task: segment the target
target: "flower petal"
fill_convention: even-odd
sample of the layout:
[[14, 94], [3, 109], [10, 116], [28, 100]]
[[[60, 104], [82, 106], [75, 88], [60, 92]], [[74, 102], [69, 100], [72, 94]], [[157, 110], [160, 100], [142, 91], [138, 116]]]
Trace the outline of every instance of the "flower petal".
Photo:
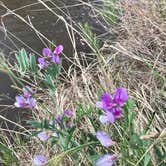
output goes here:
[[108, 147], [110, 146], [114, 143], [107, 134], [108, 133], [106, 133], [102, 131], [97, 131], [96, 136], [97, 138], [103, 146]]
[[22, 108], [26, 106], [26, 99], [22, 96], [17, 96], [15, 97], [16, 101], [14, 105], [19, 108]]
[[104, 93], [101, 97], [102, 107], [103, 105], [103, 110], [106, 111], [110, 108], [111, 101], [111, 97], [108, 93]]
[[114, 115], [115, 119], [118, 119], [122, 117], [123, 116], [122, 112], [122, 108], [120, 107], [115, 107], [111, 109], [112, 114]]
[[118, 88], [114, 94], [113, 97], [113, 103], [123, 106], [124, 104], [128, 99], [128, 95], [126, 91], [126, 89], [121, 87], [122, 88]]
[[48, 48], [43, 48], [42, 53], [45, 57], [51, 57], [52, 53], [52, 51]]
[[64, 46], [60, 45], [56, 47], [54, 51], [54, 54], [58, 55], [63, 51], [63, 47]]
[[45, 156], [41, 155], [35, 155], [33, 160], [33, 164], [36, 166], [41, 166], [46, 164], [47, 160]]
[[53, 135], [52, 136], [56, 138], [58, 138], [58, 134], [55, 132], [51, 134]]
[[103, 103], [100, 101], [99, 100], [96, 104], [96, 108], [103, 109]]
[[113, 155], [107, 154], [97, 160], [95, 164], [95, 166], [112, 166], [114, 162], [115, 158], [115, 156]]
[[41, 132], [37, 134], [37, 137], [42, 141], [46, 141], [50, 138], [49, 137], [48, 133], [44, 132]]
[[107, 116], [108, 120], [110, 123], [114, 123], [115, 122], [115, 118], [113, 113], [111, 112], [107, 112]]
[[51, 59], [51, 61], [58, 65], [59, 63], [60, 65], [60, 59], [58, 55], [53, 55]]
[[62, 116], [60, 115], [59, 114], [56, 118], [57, 123], [60, 125], [61, 125], [62, 120]]
[[101, 101], [107, 104], [108, 105], [109, 105], [111, 101], [111, 97], [108, 93], [104, 93], [101, 97]]
[[108, 110], [105, 115], [101, 115], [99, 118], [99, 121], [103, 124], [109, 122], [110, 123], [114, 123], [115, 122], [115, 118], [112, 112], [108, 112]]
[[28, 98], [27, 101], [27, 108], [35, 108], [37, 105], [37, 103], [35, 99], [33, 98]]
[[111, 97], [108, 93], [104, 93], [101, 97], [101, 101], [100, 101], [96, 103], [96, 107], [105, 110], [103, 111], [108, 111], [110, 107], [111, 103]]
[[40, 58], [39, 56], [38, 60], [39, 64], [44, 64], [45, 63], [45, 59], [44, 58]]
[[102, 115], [99, 117], [99, 121], [103, 124], [109, 121], [107, 116], [106, 115]]
[[73, 116], [73, 112], [70, 110], [66, 110], [65, 109], [64, 114], [66, 117], [71, 118]]
[[45, 61], [45, 58], [38, 58], [39, 65], [38, 63], [38, 65], [40, 69], [44, 69], [44, 68], [48, 67], [49, 63], [48, 65], [48, 62]]

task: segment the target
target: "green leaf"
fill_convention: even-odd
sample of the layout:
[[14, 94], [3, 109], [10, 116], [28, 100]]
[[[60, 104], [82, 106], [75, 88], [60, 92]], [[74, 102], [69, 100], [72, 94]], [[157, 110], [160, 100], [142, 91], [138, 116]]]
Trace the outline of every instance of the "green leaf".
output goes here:
[[46, 68], [46, 73], [47, 75], [51, 76], [51, 78], [56, 80], [58, 76], [59, 72], [60, 74], [61, 65], [56, 65], [55, 63], [51, 63], [47, 69]]
[[166, 157], [166, 153], [164, 152], [162, 153], [160, 149], [160, 148], [155, 145], [154, 148], [155, 155], [158, 163], [161, 163], [161, 166], [164, 165], [162, 164]]
[[146, 154], [144, 158], [144, 166], [148, 166], [149, 163], [151, 159], [151, 156], [148, 154]]
[[29, 71], [34, 73], [36, 70], [36, 59], [34, 54], [32, 53], [31, 52], [28, 56], [27, 53], [24, 48], [22, 49], [16, 54], [15, 54], [18, 64], [16, 64], [16, 66], [18, 69], [18, 71], [22, 74], [20, 75], [25, 75], [26, 72], [30, 72]]
[[134, 126], [135, 112], [131, 110], [133, 110], [135, 106], [135, 105], [134, 101], [130, 99], [129, 99], [125, 105], [124, 108], [124, 126], [123, 124], [125, 131], [129, 132], [129, 137], [133, 137], [132, 136], [135, 130]]
[[54, 82], [51, 76], [46, 74], [44, 74], [45, 80], [44, 82], [47, 87], [48, 88], [53, 91], [54, 91], [56, 87], [55, 86]]
[[[95, 154], [97, 155], [92, 155], [87, 157], [90, 162], [91, 160], [91, 163], [93, 163], [97, 162], [95, 161], [101, 157], [101, 155]], [[94, 164], [94, 165], [95, 165], [96, 164]]]
[[151, 126], [156, 114], [156, 112], [153, 112], [152, 116], [148, 122], [148, 124], [146, 126], [145, 130], [145, 134], [148, 132]]
[[42, 128], [42, 124], [40, 122], [34, 121], [27, 121], [27, 124], [31, 125], [32, 128]]
[[1, 153], [0, 158], [0, 164], [11, 165], [12, 164], [18, 166], [18, 161], [16, 157], [14, 155], [12, 151], [5, 146], [0, 143], [0, 155]]
[[66, 138], [65, 149], [67, 150], [70, 142], [72, 138], [74, 132], [76, 128], [74, 125], [69, 131], [69, 133]]
[[102, 10], [102, 14], [103, 16], [109, 24], [111, 27], [115, 25], [117, 22], [118, 18], [117, 14], [118, 12], [115, 7], [115, 1], [113, 0], [111, 2], [110, 0], [109, 4], [107, 4], [108, 2], [105, 2], [104, 0], [104, 10]]
[[91, 114], [93, 111], [92, 107], [88, 106], [89, 107], [85, 107], [81, 104], [79, 104], [79, 107], [76, 113], [77, 113], [77, 117], [76, 115], [77, 119], [77, 121], [80, 121], [81, 118], [85, 116], [87, 117], [91, 117]]
[[46, 119], [45, 118], [43, 122], [42, 120], [42, 128], [49, 129], [49, 121]]
[[18, 69], [21, 74], [24, 75], [26, 72], [27, 71], [29, 70], [29, 59], [26, 52], [24, 48], [22, 49], [16, 54], [15, 55], [18, 63], [17, 67], [18, 65]]
[[133, 138], [132, 136], [133, 148], [137, 148], [141, 146], [143, 146], [143, 142], [140, 138], [138, 134], [134, 133]]
[[36, 59], [34, 54], [29, 54], [30, 60], [30, 68], [32, 72], [35, 72], [36, 68]]
[[126, 105], [126, 109], [131, 110], [133, 110], [135, 106], [135, 104], [133, 100], [129, 99], [126, 104], [125, 107]]
[[19, 53], [20, 59], [20, 63], [22, 66], [23, 72], [26, 72], [28, 68], [29, 64], [28, 66], [28, 59], [27, 54], [24, 48], [22, 49], [21, 49]]

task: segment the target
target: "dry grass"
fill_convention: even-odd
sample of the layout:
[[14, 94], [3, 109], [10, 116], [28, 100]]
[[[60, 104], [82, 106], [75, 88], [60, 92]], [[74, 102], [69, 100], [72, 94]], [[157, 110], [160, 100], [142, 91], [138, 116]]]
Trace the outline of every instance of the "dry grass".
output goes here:
[[[75, 51], [73, 64], [69, 67], [68, 71], [64, 71], [60, 78], [62, 81], [54, 95], [58, 108], [56, 108], [51, 104], [47, 104], [52, 113], [69, 108], [75, 111], [78, 109], [78, 104], [95, 106], [95, 102], [97, 101], [100, 94], [104, 91], [111, 92], [112, 94], [116, 87], [121, 86], [126, 87], [130, 96], [136, 103], [135, 111], [137, 115], [135, 126], [139, 132], [147, 126], [152, 119], [152, 121], [147, 134], [152, 134], [155, 138], [152, 145], [159, 141], [164, 150], [166, 145], [164, 144], [165, 136], [160, 139], [160, 134], [166, 133], [166, 126], [165, 121], [166, 117], [165, 108], [166, 110], [165, 96], [165, 84], [166, 68], [165, 64], [166, 58], [166, 22], [164, 4], [166, 2], [154, 1], [126, 1], [118, 2], [116, 8], [123, 10], [123, 15], [113, 28], [110, 30], [108, 22], [103, 22], [103, 26], [107, 26], [108, 33], [104, 39], [102, 47], [99, 51], [100, 55], [104, 58], [104, 66], [101, 68], [101, 61], [100, 57], [92, 46], [88, 42], [81, 32], [78, 32], [73, 25], [67, 22], [60, 16], [58, 16], [65, 24]], [[53, 155], [57, 149], [49, 149], [42, 146], [38, 140], [32, 138], [26, 143], [21, 144], [20, 142], [14, 141], [11, 145], [11, 143], [7, 136], [5, 138], [5, 133], [1, 128], [1, 135], [3, 135], [5, 141], [4, 144], [15, 150], [15, 154], [20, 161], [20, 165], [30, 165], [34, 153], [39, 152], [37, 153], [43, 152], [49, 156]], [[89, 54], [85, 53], [85, 58], [83, 55], [79, 57], [79, 53], [76, 49], [76, 41], [74, 31], [78, 33], [83, 39], [92, 49], [95, 58], [89, 63], [86, 58]], [[39, 105], [39, 110], [33, 113], [36, 120], [41, 121], [45, 116], [49, 116], [48, 112], [43, 112], [41, 107]], [[79, 129], [81, 130], [94, 131], [89, 122], [85, 120], [80, 126], [85, 126]], [[96, 12], [102, 13], [101, 9], [89, 3], [87, 4]], [[28, 25], [42, 38], [47, 39], [41, 33], [30, 24]], [[153, 159], [153, 164], [157, 165], [156, 161], [151, 150], [152, 147], [146, 150], [151, 152]], [[39, 1], [43, 3], [48, 10], [54, 14], [57, 14], [43, 2]], [[48, 94], [37, 94], [44, 100]], [[70, 159], [66, 161], [69, 165], [74, 165]], [[82, 158], [82, 163], [86, 162], [84, 157], [80, 155]], [[116, 38], [110, 40], [112, 34]], [[78, 130], [76, 134], [78, 138], [80, 133]], [[11, 137], [16, 138], [18, 132]], [[21, 16], [18, 18], [25, 22]], [[50, 103], [49, 98], [45, 102]], [[115, 151], [118, 153], [118, 146]], [[121, 128], [121, 126], [117, 126], [117, 128]]]

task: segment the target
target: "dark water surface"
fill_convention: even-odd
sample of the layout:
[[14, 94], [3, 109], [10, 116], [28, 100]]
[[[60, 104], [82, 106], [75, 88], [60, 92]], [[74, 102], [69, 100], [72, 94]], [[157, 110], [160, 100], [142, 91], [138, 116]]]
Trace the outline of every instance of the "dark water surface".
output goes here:
[[[39, 2], [36, 0], [1, 0], [10, 10], [15, 10], [15, 12], [21, 16], [27, 21], [29, 18], [34, 27], [38, 30], [50, 40], [55, 42], [57, 44], [64, 44], [64, 51], [65, 55], [72, 57], [73, 51], [71, 42], [65, 26], [63, 22], [59, 20], [51, 13], [47, 11], [45, 7], [40, 4], [33, 4]], [[14, 52], [23, 47], [29, 52], [32, 52], [32, 50], [40, 54], [42, 49], [44, 45], [34, 31], [19, 19], [15, 16], [10, 14], [10, 15], [4, 17], [1, 23], [0, 34], [0, 49], [4, 52], [7, 57], [10, 57], [10, 59], [14, 59]], [[9, 108], [3, 105], [12, 105], [14, 102], [14, 98], [16, 93], [11, 87], [11, 82], [9, 78], [5, 74], [1, 73], [0, 74], [0, 114], [12, 120], [18, 117], [18, 111], [11, 107]], [[90, 9], [82, 5], [79, 5], [79, 2], [75, 0], [52, 0], [56, 5], [60, 6], [62, 10], [72, 18], [76, 23], [89, 21], [89, 13]], [[78, 49], [84, 51], [86, 48], [83, 47], [79, 41], [78, 37], [77, 45]], [[4, 15], [7, 10], [0, 5], [0, 15]], [[58, 14], [63, 15], [66, 19], [70, 20], [66, 15], [57, 9], [54, 9]], [[31, 6], [18, 9], [22, 7], [31, 4]], [[65, 66], [70, 65], [65, 60]], [[6, 30], [6, 34], [4, 30], [3, 23]], [[51, 5], [50, 2], [46, 4]], [[49, 43], [44, 40], [47, 44]], [[19, 40], [15, 39], [18, 38]], [[22, 42], [18, 41], [21, 40]]]

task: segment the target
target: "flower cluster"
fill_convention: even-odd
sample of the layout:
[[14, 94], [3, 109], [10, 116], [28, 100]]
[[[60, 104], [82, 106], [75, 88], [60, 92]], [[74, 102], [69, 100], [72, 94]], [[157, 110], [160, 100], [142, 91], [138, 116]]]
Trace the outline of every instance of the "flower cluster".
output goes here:
[[101, 123], [107, 123], [105, 122], [114, 123], [115, 121], [115, 120], [120, 118], [124, 115], [122, 114], [123, 108], [122, 108], [128, 99], [128, 96], [126, 91], [125, 88], [118, 88], [114, 94], [113, 97], [108, 94], [109, 93], [105, 93], [101, 96], [101, 100], [100, 101], [96, 103], [96, 107], [102, 109], [104, 111], [104, 115], [101, 115], [99, 119]]
[[59, 56], [62, 52], [63, 51], [63, 47], [64, 46], [60, 45], [56, 47], [53, 52], [48, 48], [43, 48], [42, 53], [44, 57], [42, 57], [38, 58], [39, 65], [38, 63], [38, 65], [40, 69], [44, 69], [48, 67], [50, 63], [51, 62], [55, 62], [53, 63], [58, 64], [60, 63], [60, 59]]
[[[109, 95], [108, 93], [104, 93], [101, 97], [100, 101], [96, 102], [96, 107], [103, 110], [103, 115], [99, 116], [99, 120], [102, 124], [107, 123], [114, 123], [115, 121], [123, 116], [123, 107], [125, 103], [126, 103], [128, 99], [128, 95], [126, 91], [126, 89], [121, 87], [116, 90], [113, 96]], [[15, 106], [19, 108], [35, 108], [37, 105], [36, 100], [33, 98], [34, 92], [31, 87], [27, 86], [26, 86], [22, 89], [23, 95], [17, 96], [16, 95], [16, 99]], [[49, 65], [48, 59], [52, 62], [59, 64], [59, 55], [62, 51], [63, 50], [63, 46], [59, 45], [59, 46], [55, 48], [54, 52], [52, 53], [50, 49], [46, 48], [43, 49], [43, 55], [46, 57], [40, 58], [38, 59], [40, 68], [43, 69]], [[69, 129], [71, 128], [71, 124], [70, 122], [73, 115], [73, 112], [70, 110], [65, 110], [62, 115], [57, 115], [56, 119], [56, 123], [57, 127], [63, 128], [64, 126]], [[115, 142], [111, 140], [111, 139], [107, 133], [103, 131], [97, 131], [96, 133], [96, 137], [103, 146], [107, 148], [115, 144]], [[102, 166], [100, 165], [108, 166], [112, 166], [117, 156], [115, 155], [114, 155], [107, 154], [102, 157], [98, 159], [95, 163], [96, 166]], [[37, 134], [38, 139], [45, 142], [46, 140], [47, 142], [50, 137], [58, 138], [59, 136], [57, 132], [53, 131], [42, 131]], [[42, 155], [38, 155], [34, 156], [33, 161], [34, 165], [45, 165], [47, 161], [46, 157]], [[49, 124], [54, 126], [54, 122], [52, 119]]]
[[31, 108], [29, 109], [34, 108], [37, 106], [36, 100], [31, 96], [34, 95], [34, 92], [31, 87], [27, 86], [26, 86], [22, 89], [23, 95], [24, 96], [16, 96], [15, 99], [16, 99], [15, 106], [19, 108]]
[[[71, 128], [71, 124], [70, 124], [69, 120], [73, 115], [72, 111], [70, 110], [65, 110], [63, 114], [63, 116], [59, 115], [58, 115], [56, 119], [57, 125], [61, 126], [62, 120], [64, 115], [65, 119], [65, 123], [67, 128]], [[42, 131], [44, 132], [39, 132], [37, 135], [38, 138], [42, 141], [46, 141], [51, 137], [58, 138], [58, 134], [56, 132]], [[49, 124], [52, 125], [54, 124], [53, 120], [50, 120]]]
[[[123, 116], [122, 111], [123, 113], [123, 108], [122, 108], [127, 101], [128, 99], [128, 95], [125, 89], [126, 88], [118, 88], [114, 94], [113, 97], [106, 93], [101, 96], [101, 100], [100, 101], [96, 103], [96, 107], [103, 110], [104, 111], [104, 115], [100, 115], [99, 119], [101, 123], [106, 123], [106, 122], [110, 123], [114, 123], [116, 119], [118, 119], [122, 117]], [[103, 146], [107, 147], [107, 148], [114, 144], [115, 142], [111, 140], [111, 139], [107, 133], [103, 131], [97, 131], [96, 133], [96, 137], [100, 142]], [[97, 160], [95, 165], [98, 166], [104, 165], [105, 166], [112, 166], [113, 163], [115, 159], [115, 155], [106, 154], [105, 156]]]
[[[63, 113], [63, 115], [58, 115], [56, 119], [57, 125], [61, 126], [62, 122], [62, 120], [65, 121], [66, 128], [71, 128], [71, 125], [69, 121], [72, 116], [73, 116], [73, 112], [70, 110], [65, 110]], [[49, 141], [47, 140], [51, 137], [57, 138], [59, 137], [57, 132], [53, 131], [55, 132], [49, 131], [41, 131], [43, 132], [39, 132], [37, 135], [37, 136], [40, 140], [44, 142], [47, 141]], [[37, 166], [41, 165], [45, 165], [47, 161], [46, 157], [42, 155], [35, 155], [33, 159], [34, 166], [35, 164]], [[54, 121], [52, 120], [50, 120], [49, 125], [54, 125]]]
[[67, 127], [68, 129], [71, 128], [71, 123], [69, 122], [71, 117], [73, 116], [73, 112], [70, 110], [65, 110], [63, 114], [64, 115], [58, 115], [56, 119], [57, 122], [60, 127], [62, 123], [62, 118], [64, 123], [65, 122], [66, 129]]

